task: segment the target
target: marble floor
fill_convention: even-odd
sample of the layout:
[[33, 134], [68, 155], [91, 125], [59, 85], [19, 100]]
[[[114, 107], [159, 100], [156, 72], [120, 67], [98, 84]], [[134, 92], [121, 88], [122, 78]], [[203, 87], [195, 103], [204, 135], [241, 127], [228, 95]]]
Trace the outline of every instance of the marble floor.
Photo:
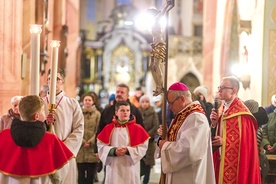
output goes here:
[[[149, 184], [157, 184], [159, 183], [159, 179], [161, 174], [160, 159], [156, 159], [156, 163], [154, 167], [151, 170], [150, 180]], [[99, 173], [98, 172], [98, 176], [99, 182], [94, 182], [97, 184], [102, 184], [103, 178], [104, 175], [103, 170]], [[142, 182], [142, 179], [141, 180]]]

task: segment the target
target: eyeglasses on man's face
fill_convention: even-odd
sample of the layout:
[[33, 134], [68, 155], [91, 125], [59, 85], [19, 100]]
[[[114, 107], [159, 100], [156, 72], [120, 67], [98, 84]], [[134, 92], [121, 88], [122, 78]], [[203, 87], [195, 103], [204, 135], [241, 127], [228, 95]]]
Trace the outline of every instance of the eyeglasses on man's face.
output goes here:
[[[62, 80], [61, 78], [57, 77], [56, 81], [58, 82]], [[51, 78], [49, 76], [47, 79], [48, 83], [49, 82]]]
[[172, 101], [170, 103], [168, 100], [168, 104], [172, 106], [176, 100], [177, 100], [181, 97], [179, 96], [177, 97]]
[[231, 89], [235, 89], [233, 87], [221, 86], [219, 86], [218, 89], [219, 90]]

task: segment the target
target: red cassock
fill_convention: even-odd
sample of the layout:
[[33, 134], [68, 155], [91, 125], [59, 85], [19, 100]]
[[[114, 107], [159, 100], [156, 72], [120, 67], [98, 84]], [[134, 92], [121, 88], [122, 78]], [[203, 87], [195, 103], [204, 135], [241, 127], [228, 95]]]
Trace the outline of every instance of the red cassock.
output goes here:
[[7, 129], [0, 133], [0, 151], [1, 149], [0, 158], [0, 170], [3, 174], [8, 175], [20, 177], [28, 177], [33, 178], [51, 174], [55, 173], [59, 169], [69, 161], [74, 156], [72, 152], [68, 149], [62, 141], [53, 134], [46, 132], [38, 145], [34, 147], [28, 148], [24, 148], [19, 146], [15, 144], [11, 136], [10, 129]]
[[255, 119], [239, 98], [236, 98], [232, 103], [227, 111], [225, 111], [220, 120], [221, 124], [219, 124], [218, 134], [222, 132], [221, 136], [223, 140], [222, 147], [215, 152], [213, 156], [217, 183], [222, 184], [222, 183], [241, 184], [260, 184], [261, 182], [258, 152], [256, 137], [257, 123]]

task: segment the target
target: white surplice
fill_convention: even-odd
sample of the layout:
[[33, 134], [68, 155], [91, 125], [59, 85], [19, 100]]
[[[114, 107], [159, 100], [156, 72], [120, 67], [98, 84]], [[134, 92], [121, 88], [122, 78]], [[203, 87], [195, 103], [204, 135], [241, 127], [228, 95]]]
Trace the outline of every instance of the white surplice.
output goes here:
[[[82, 143], [84, 128], [84, 119], [82, 111], [79, 104], [77, 100], [66, 96], [64, 92], [62, 92], [56, 96], [56, 104], [55, 121], [53, 127], [53, 133], [62, 140], [69, 149], [74, 155], [76, 157]], [[77, 184], [77, 169], [75, 157], [69, 161], [70, 168], [64, 183], [69, 184]], [[49, 100], [49, 94], [45, 99], [45, 104], [48, 108]], [[46, 114], [48, 114], [48, 110]]]
[[[201, 113], [195, 112], [189, 115], [184, 121], [177, 133], [176, 142], [165, 142], [161, 151], [158, 146], [155, 153], [156, 158], [161, 158], [161, 163], [162, 171], [166, 174], [166, 178], [165, 183], [168, 184], [215, 184], [215, 178], [212, 153], [211, 136], [209, 125], [208, 121], [205, 115]], [[190, 104], [189, 106], [198, 102], [197, 101]]]
[[[114, 129], [111, 138], [111, 146], [105, 144], [100, 141], [97, 141], [98, 149], [98, 153], [101, 160], [106, 167], [106, 173], [105, 184], [120, 184], [118, 183], [127, 184], [141, 184], [140, 175], [140, 161], [146, 153], [148, 145], [148, 140], [138, 146], [132, 147], [129, 146], [129, 136], [127, 131], [125, 127], [118, 127]], [[114, 147], [121, 147], [119, 148], [125, 147], [128, 149], [129, 155], [121, 156], [108, 156], [109, 151]]]

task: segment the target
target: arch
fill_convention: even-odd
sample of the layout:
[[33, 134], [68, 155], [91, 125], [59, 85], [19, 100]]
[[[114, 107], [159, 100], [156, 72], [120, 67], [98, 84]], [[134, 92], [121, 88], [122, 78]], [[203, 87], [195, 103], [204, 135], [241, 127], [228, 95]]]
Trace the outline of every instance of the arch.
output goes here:
[[200, 85], [200, 81], [198, 79], [193, 73], [189, 72], [183, 76], [180, 81], [186, 84], [191, 92], [193, 92], [195, 88], [199, 86]]

